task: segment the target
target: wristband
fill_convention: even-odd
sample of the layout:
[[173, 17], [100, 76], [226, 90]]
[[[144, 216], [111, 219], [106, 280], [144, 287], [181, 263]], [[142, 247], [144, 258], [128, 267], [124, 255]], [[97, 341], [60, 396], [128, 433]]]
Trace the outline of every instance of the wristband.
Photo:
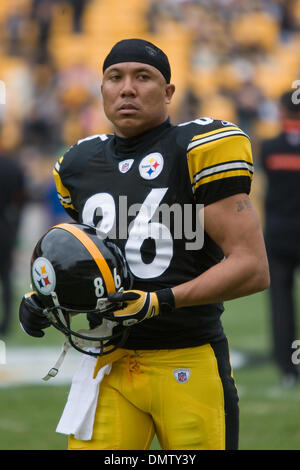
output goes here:
[[159, 309], [161, 314], [165, 314], [172, 313], [175, 309], [175, 300], [173, 292], [171, 288], [166, 288], [155, 291], [155, 292], [157, 296], [159, 304]]

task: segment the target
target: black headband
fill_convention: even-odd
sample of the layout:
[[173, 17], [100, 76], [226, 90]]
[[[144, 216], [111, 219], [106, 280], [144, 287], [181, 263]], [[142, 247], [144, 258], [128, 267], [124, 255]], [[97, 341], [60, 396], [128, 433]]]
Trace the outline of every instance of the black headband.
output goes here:
[[140, 39], [126, 39], [115, 44], [104, 61], [103, 66], [103, 72], [112, 65], [125, 62], [137, 62], [147, 64], [152, 66], [159, 70], [166, 80], [167, 83], [170, 83], [171, 73], [169, 61], [165, 53], [155, 45], [147, 41]]

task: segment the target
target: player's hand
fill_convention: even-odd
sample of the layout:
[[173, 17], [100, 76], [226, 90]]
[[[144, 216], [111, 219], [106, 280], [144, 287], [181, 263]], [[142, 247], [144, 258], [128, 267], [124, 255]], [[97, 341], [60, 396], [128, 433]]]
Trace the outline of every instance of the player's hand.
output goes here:
[[[122, 309], [119, 309], [113, 312], [113, 319], [121, 323], [125, 326], [130, 326], [149, 318], [157, 317], [162, 311], [162, 301], [167, 299], [169, 304], [170, 308], [174, 308], [174, 297], [171, 289], [165, 289], [155, 292], [146, 292], [138, 290], [133, 290], [108, 295], [108, 300], [113, 303], [124, 303]], [[164, 301], [164, 306], [167, 304]], [[161, 293], [165, 293], [162, 296]]]
[[22, 327], [25, 332], [29, 335], [35, 337], [43, 337], [44, 335], [43, 329], [49, 327], [51, 324], [43, 313], [43, 308], [35, 292], [31, 292], [24, 295], [21, 302], [19, 309], [19, 319]]

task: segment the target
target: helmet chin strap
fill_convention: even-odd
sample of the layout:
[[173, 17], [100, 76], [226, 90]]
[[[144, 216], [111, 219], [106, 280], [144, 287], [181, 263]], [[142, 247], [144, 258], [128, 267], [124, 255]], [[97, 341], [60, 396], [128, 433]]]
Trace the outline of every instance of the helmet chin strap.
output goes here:
[[[67, 323], [64, 315], [63, 314], [62, 309], [61, 311], [60, 306], [57, 295], [55, 291], [52, 291], [50, 294], [52, 298], [53, 303], [56, 308], [56, 310], [58, 314], [60, 320], [67, 328]], [[55, 318], [53, 315], [53, 319], [55, 320]]]
[[66, 340], [63, 345], [61, 352], [55, 364], [49, 371], [42, 379], [42, 380], [47, 381], [51, 378], [55, 377], [59, 371], [60, 366], [61, 366], [68, 351], [71, 346], [71, 343], [70, 345], [69, 341], [67, 337]]
[[[84, 335], [86, 338], [75, 337], [73, 341], [76, 346], [82, 350], [84, 348], [96, 348], [95, 352], [92, 354], [96, 356], [96, 350], [100, 351], [100, 347], [101, 345], [99, 340], [96, 339], [100, 336], [104, 337], [112, 335], [112, 331], [114, 327], [118, 323], [103, 318], [103, 323], [95, 328], [91, 330], [87, 330], [83, 329], [78, 331], [78, 333]], [[60, 354], [55, 364], [43, 378], [44, 382], [56, 376], [61, 366], [70, 347], [72, 346], [68, 337], [66, 335], [66, 339], [64, 343]], [[104, 344], [110, 340], [105, 341], [101, 342]]]
[[[105, 340], [105, 337], [112, 337], [113, 328], [119, 323], [103, 318], [101, 324], [95, 328], [86, 330], [82, 329], [75, 333], [80, 334], [73, 339], [70, 339], [70, 336], [65, 335], [65, 340], [60, 354], [55, 364], [41, 380], [47, 381], [57, 375], [61, 366], [70, 347], [72, 346], [81, 352], [84, 352], [84, 348], [97, 348], [91, 355], [95, 357], [97, 354], [110, 339]], [[67, 328], [69, 326], [64, 315], [59, 307], [58, 299], [56, 293], [52, 291], [51, 296], [60, 320]], [[97, 307], [99, 310], [103, 310], [109, 306], [109, 301], [106, 299], [99, 299], [97, 302]], [[51, 320], [55, 322], [56, 321], [55, 317], [51, 312], [47, 311], [47, 315], [51, 315]], [[104, 339], [100, 342], [99, 337]]]

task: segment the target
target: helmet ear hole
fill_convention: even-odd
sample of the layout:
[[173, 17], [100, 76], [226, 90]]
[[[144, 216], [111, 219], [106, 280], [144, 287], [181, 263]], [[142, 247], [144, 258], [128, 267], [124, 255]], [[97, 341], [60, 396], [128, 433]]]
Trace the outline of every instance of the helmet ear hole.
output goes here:
[[[76, 314], [85, 313], [91, 327], [95, 328], [103, 323], [104, 314], [109, 319], [110, 304], [107, 299], [108, 295], [115, 292], [129, 289], [132, 282], [132, 276], [128, 268], [127, 263], [119, 247], [110, 241], [99, 237], [95, 228], [87, 225], [71, 223], [63, 223], [49, 229], [40, 239], [34, 248], [31, 260], [31, 281], [40, 303], [46, 309], [53, 320], [52, 324], [69, 338], [76, 337], [76, 332], [71, 330], [71, 319]], [[123, 341], [124, 327], [116, 328], [114, 323], [110, 335], [102, 337], [88, 334], [85, 339], [80, 335], [81, 340], [95, 341], [94, 348], [97, 342], [101, 350], [97, 355], [104, 353], [103, 349], [108, 343], [113, 344]], [[78, 340], [75, 348], [78, 349]]]

